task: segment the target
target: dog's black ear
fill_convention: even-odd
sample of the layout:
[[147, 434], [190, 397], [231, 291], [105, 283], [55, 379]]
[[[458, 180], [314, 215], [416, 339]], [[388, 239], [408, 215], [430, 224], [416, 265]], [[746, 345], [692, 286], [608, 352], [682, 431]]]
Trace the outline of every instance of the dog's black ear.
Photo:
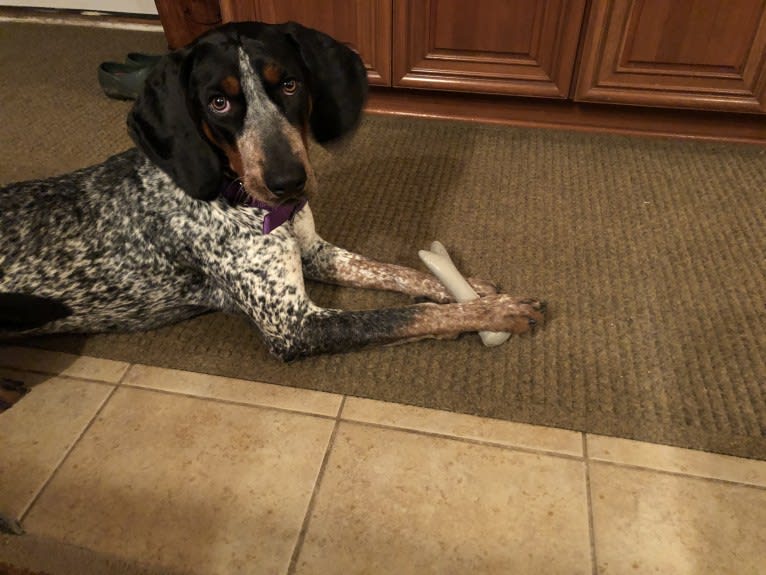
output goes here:
[[354, 51], [324, 33], [305, 27], [293, 22], [282, 25], [283, 32], [297, 44], [301, 58], [308, 73], [307, 83], [312, 100], [312, 109], [310, 119], [310, 127], [317, 142], [322, 143], [335, 139], [351, 131], [358, 123], [366, 100], [367, 90], [367, 74], [361, 59]]
[[218, 195], [223, 173], [223, 167], [218, 155], [203, 137], [191, 114], [187, 94], [191, 50], [187, 48], [168, 53], [157, 63], [147, 79], [142, 92], [137, 99], [127, 119], [129, 134], [136, 144], [153, 162], [170, 176], [178, 186], [195, 199], [212, 200]]

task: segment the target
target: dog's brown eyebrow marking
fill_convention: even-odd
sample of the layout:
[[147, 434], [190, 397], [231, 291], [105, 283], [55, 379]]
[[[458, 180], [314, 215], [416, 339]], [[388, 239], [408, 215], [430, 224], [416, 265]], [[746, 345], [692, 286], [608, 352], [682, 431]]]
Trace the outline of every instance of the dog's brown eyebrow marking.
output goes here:
[[274, 85], [279, 83], [282, 75], [282, 71], [279, 66], [271, 62], [269, 62], [264, 64], [262, 71], [263, 77], [267, 82]]
[[236, 145], [231, 145], [216, 138], [207, 122], [202, 122], [202, 130], [209, 140], [223, 150], [226, 155], [229, 162], [229, 166], [239, 177], [243, 176], [243, 163], [240, 151]]
[[236, 77], [232, 76], [226, 76], [221, 83], [223, 90], [228, 96], [235, 96], [241, 94], [241, 85], [239, 81]]

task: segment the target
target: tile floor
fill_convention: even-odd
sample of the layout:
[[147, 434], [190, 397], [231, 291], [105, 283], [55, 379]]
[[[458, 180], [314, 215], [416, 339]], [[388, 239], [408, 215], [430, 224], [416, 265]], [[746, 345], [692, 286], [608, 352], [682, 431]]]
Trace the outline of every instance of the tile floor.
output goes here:
[[35, 386], [21, 402], [0, 416], [0, 509], [7, 523], [21, 525], [27, 534], [0, 537], [0, 560], [52, 573], [241, 573], [354, 574], [581, 573], [766, 574], [766, 463], [555, 429], [544, 428], [258, 383], [11, 347], [0, 347], [0, 375], [22, 378]]

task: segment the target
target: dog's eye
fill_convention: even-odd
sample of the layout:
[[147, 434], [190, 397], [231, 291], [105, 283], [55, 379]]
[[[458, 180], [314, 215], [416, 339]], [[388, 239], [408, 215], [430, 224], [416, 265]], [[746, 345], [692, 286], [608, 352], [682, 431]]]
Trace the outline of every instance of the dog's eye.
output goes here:
[[229, 100], [225, 97], [221, 95], [217, 95], [210, 99], [208, 106], [211, 111], [217, 114], [223, 114], [229, 111], [231, 107]]
[[282, 90], [284, 94], [289, 95], [293, 95], [297, 90], [298, 84], [295, 79], [288, 79], [282, 82]]

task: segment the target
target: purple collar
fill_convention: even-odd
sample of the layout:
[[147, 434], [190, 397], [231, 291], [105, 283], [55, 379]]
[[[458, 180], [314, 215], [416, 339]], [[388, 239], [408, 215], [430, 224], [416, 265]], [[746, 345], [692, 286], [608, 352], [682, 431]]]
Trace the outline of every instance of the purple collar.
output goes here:
[[263, 223], [263, 233], [268, 234], [287, 221], [291, 220], [308, 202], [305, 198], [288, 203], [276, 205], [271, 205], [251, 197], [245, 192], [241, 182], [235, 180], [231, 181], [225, 181], [222, 186], [220, 194], [232, 205], [256, 208], [266, 211]]

